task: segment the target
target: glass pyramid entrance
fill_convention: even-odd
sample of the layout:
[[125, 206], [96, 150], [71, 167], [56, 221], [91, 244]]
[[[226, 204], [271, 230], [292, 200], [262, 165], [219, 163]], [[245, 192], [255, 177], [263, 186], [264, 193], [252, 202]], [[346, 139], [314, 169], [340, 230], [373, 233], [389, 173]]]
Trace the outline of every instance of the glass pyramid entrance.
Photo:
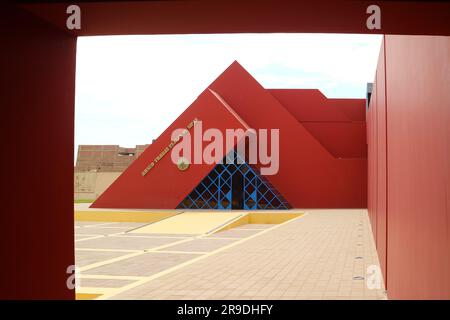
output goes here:
[[[243, 161], [242, 157], [236, 152], [232, 150], [224, 159], [222, 164], [217, 164], [214, 168], [186, 198], [179, 204], [177, 208], [192, 209], [237, 209], [252, 210], [263, 209], [267, 210], [272, 209], [289, 209], [290, 205], [267, 180], [264, 176], [259, 175], [258, 171]], [[233, 159], [233, 163], [226, 163], [227, 157]]]

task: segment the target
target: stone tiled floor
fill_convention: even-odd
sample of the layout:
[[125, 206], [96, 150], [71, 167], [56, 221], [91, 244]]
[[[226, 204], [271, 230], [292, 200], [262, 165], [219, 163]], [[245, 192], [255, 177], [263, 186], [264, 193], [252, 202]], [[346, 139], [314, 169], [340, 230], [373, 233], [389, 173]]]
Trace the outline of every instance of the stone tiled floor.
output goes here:
[[76, 258], [76, 265], [80, 267], [88, 266], [89, 265], [110, 259], [115, 258], [126, 255], [128, 253], [123, 252], [107, 251], [109, 252], [101, 251], [86, 251], [77, 249], [75, 254]]
[[75, 240], [78, 240], [91, 238], [95, 236], [96, 236], [98, 235], [86, 234], [76, 234], [75, 236]]
[[239, 229], [235, 229], [227, 230], [220, 232], [215, 233], [207, 237], [212, 238], [245, 238], [260, 232], [262, 230], [254, 229]]
[[[117, 295], [116, 299], [353, 299], [379, 299], [384, 298], [382, 290], [369, 290], [364, 280], [353, 280], [354, 276], [366, 276], [365, 271], [369, 265], [378, 264], [366, 210], [315, 210], [307, 215], [240, 244], [132, 289]], [[364, 259], [354, 259], [360, 255]]]
[[260, 229], [258, 230], [265, 229], [272, 227], [274, 225], [268, 224], [248, 224], [240, 226], [239, 226], [233, 229], [234, 230], [254, 229]]
[[160, 249], [163, 250], [185, 251], [190, 252], [210, 252], [232, 243], [238, 239], [211, 239], [194, 239], [194, 240], [178, 244], [168, 247], [170, 248]]
[[170, 238], [186, 238], [193, 237], [193, 235], [189, 234], [168, 234], [150, 233], [127, 233], [126, 236], [129, 237], [134, 237], [153, 238], [157, 237]]
[[119, 288], [132, 283], [135, 281], [131, 280], [110, 279], [94, 279], [85, 278], [81, 279], [80, 283], [82, 287], [92, 287], [111, 288]]
[[96, 275], [115, 275], [148, 276], [165, 270], [176, 265], [189, 260], [197, 256], [196, 254], [181, 254], [167, 253], [153, 252], [151, 253], [146, 253], [126, 259], [88, 270], [87, 274]]
[[128, 228], [124, 227], [105, 227], [101, 226], [89, 227], [83, 226], [85, 227], [80, 227], [75, 229], [77, 235], [88, 234], [106, 235], [124, 232], [128, 230]]
[[[76, 248], [89, 247], [91, 251], [77, 250], [77, 262], [83, 265], [82, 278], [82, 287], [107, 288], [105, 298], [121, 299], [385, 299], [383, 290], [368, 290], [365, 280], [353, 280], [357, 276], [367, 277], [367, 267], [378, 263], [366, 210], [303, 210], [306, 215], [281, 225], [246, 225], [209, 236], [167, 235], [144, 235], [140, 237], [129, 234], [105, 235], [105, 229], [129, 230], [140, 225], [115, 223], [100, 225], [77, 222], [76, 235], [82, 230], [83, 234], [97, 235], [95, 239], [81, 238], [76, 242]], [[113, 249], [130, 250], [126, 252], [114, 252]], [[142, 249], [154, 248], [147, 252]], [[84, 232], [88, 228], [92, 233]]]

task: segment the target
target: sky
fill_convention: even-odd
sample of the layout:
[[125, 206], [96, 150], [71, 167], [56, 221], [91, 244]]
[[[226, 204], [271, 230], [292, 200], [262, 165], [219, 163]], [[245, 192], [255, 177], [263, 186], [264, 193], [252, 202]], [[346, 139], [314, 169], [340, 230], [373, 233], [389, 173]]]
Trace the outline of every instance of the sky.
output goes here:
[[382, 37], [377, 35], [321, 34], [222, 34], [218, 35], [167, 35], [79, 37], [77, 43], [75, 122], [75, 156], [79, 144], [112, 144], [127, 147], [133, 147], [138, 144], [147, 144], [158, 137], [196, 98], [203, 90], [236, 59], [264, 88], [317, 88], [329, 98], [365, 98], [366, 82], [373, 82]]

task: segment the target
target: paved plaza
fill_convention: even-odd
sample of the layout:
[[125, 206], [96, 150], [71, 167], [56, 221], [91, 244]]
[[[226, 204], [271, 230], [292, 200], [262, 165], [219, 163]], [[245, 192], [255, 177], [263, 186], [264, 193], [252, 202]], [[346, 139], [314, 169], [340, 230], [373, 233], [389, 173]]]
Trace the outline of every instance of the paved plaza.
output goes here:
[[211, 234], [186, 234], [128, 233], [143, 226], [147, 223], [75, 221], [76, 263], [81, 269], [79, 294], [91, 294], [99, 299], [386, 299], [383, 288], [370, 290], [366, 284], [368, 266], [378, 266], [378, 260], [366, 210], [295, 210], [306, 214], [280, 224], [248, 224]]

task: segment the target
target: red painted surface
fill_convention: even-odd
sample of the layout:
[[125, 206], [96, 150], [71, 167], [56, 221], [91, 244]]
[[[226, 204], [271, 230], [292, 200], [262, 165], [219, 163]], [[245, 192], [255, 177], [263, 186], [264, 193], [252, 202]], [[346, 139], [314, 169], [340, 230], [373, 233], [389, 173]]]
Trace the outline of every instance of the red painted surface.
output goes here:
[[377, 66], [376, 77], [367, 116], [368, 136], [368, 187], [369, 191], [368, 198], [368, 206], [371, 223], [380, 263], [384, 278], [386, 288], [388, 288], [387, 283], [387, 263], [386, 258], [387, 220], [386, 203], [387, 199], [386, 178], [387, 173], [386, 158], [386, 95], [385, 68], [384, 41], [383, 41]]
[[1, 270], [0, 275], [0, 299], [74, 299], [74, 291], [67, 288], [67, 267], [74, 264], [73, 201], [73, 159], [75, 60], [76, 39], [51, 27], [22, 10], [4, 4], [0, 12], [0, 27], [2, 35], [2, 57], [0, 61], [0, 103], [1, 107], [0, 127], [2, 139], [2, 207], [0, 217], [1, 232], [0, 251]]
[[360, 108], [363, 102], [365, 107], [365, 99], [329, 99], [329, 104], [333, 107], [339, 108], [351, 121], [365, 121], [365, 108]]
[[[305, 128], [336, 158], [356, 158], [367, 159], [366, 129], [366, 125], [364, 120], [359, 122], [334, 122], [302, 123]], [[362, 104], [362, 108], [366, 107]]]
[[367, 110], [367, 114], [366, 118], [367, 122], [367, 133], [368, 155], [368, 169], [367, 173], [368, 179], [368, 184], [367, 188], [368, 192], [368, 211], [373, 235], [376, 242], [376, 223], [374, 223], [374, 219], [376, 216], [376, 194], [377, 196], [376, 187], [376, 167], [376, 149], [374, 149], [376, 145], [376, 136], [375, 132], [376, 126], [376, 118], [373, 111], [376, 107], [376, 93], [375, 95], [377, 85], [375, 82], [373, 85], [371, 101], [369, 110]]
[[365, 110], [365, 99], [327, 99], [319, 90], [305, 89], [269, 89], [268, 91], [279, 101], [335, 158], [367, 158]]
[[[191, 166], [185, 171], [180, 171], [172, 161], [170, 152], [157, 163], [145, 176], [141, 175], [142, 171], [169, 145], [173, 131], [179, 128], [184, 129], [195, 118], [202, 121], [203, 131], [213, 127], [223, 132], [227, 129], [245, 129], [246, 125], [241, 119], [230, 112], [229, 106], [225, 106], [211, 91], [205, 90], [188, 109], [183, 112], [145, 151], [141, 156], [132, 163], [128, 168], [91, 206], [101, 208], [150, 208], [173, 209], [187, 196], [214, 167], [214, 164], [195, 164], [193, 160], [193, 154], [190, 160]], [[191, 145], [194, 148], [194, 129], [190, 129]], [[208, 143], [204, 141], [204, 148]], [[222, 145], [225, 149], [225, 140]]]
[[[267, 89], [299, 122], [345, 122], [350, 121], [350, 119], [341, 108], [335, 108], [330, 105], [329, 100], [322, 92], [316, 89]], [[347, 103], [351, 103], [353, 99], [346, 99]]]
[[[450, 4], [443, 2], [419, 1], [392, 1], [340, 0], [302, 1], [280, 0], [244, 1], [217, 0], [213, 1], [135, 1], [129, 2], [121, 1], [113, 2], [92, 1], [96, 3], [79, 3], [83, 14], [83, 28], [73, 33], [80, 35], [143, 34], [245, 33], [278, 32], [282, 33], [301, 32], [325, 33], [330, 32], [340, 33], [403, 34], [429, 34], [450, 35]], [[44, 4], [32, 5], [28, 4], [24, 7], [61, 29], [66, 30], [66, 18], [64, 14], [68, 4]], [[379, 4], [382, 14], [382, 30], [367, 30], [366, 23], [368, 5]]]
[[[383, 61], [378, 64], [376, 101], [372, 103], [368, 113], [369, 151], [369, 209], [373, 226], [376, 231], [378, 251], [381, 259], [386, 258], [386, 269], [388, 294], [391, 299], [450, 299], [450, 125], [450, 37], [427, 37], [385, 36], [385, 63], [385, 92], [383, 88]], [[383, 230], [386, 219], [387, 233]], [[387, 185], [382, 178], [387, 175]], [[378, 133], [373, 132], [374, 127], [378, 128]], [[387, 162], [383, 161], [387, 151]], [[387, 148], [384, 140], [387, 136]], [[384, 250], [384, 242], [388, 243]], [[383, 97], [387, 102], [385, 107]]]
[[383, 43], [380, 53], [375, 83], [377, 83], [376, 92], [376, 119], [377, 127], [376, 131], [377, 137], [377, 141], [376, 145], [377, 151], [376, 157], [377, 169], [376, 173], [377, 177], [377, 199], [376, 230], [376, 244], [381, 267], [384, 275], [385, 275], [385, 284], [387, 287], [387, 254], [386, 250], [387, 242], [387, 185], [386, 187], [387, 179], [387, 147], [386, 142], [387, 136], [386, 111], [386, 93], [385, 70], [385, 64], [384, 45]]
[[[212, 164], [193, 164], [191, 168], [184, 172], [179, 171], [168, 155], [143, 178], [140, 173], [169, 143], [171, 132], [177, 128], [184, 128], [192, 119], [197, 118], [203, 121], [204, 128], [218, 128], [223, 134], [226, 129], [243, 128], [241, 119], [253, 129], [280, 129], [280, 166], [277, 175], [265, 176], [293, 207], [330, 208], [366, 208], [366, 158], [357, 158], [341, 159], [335, 156], [320, 143], [321, 139], [333, 148], [342, 148], [344, 138], [349, 138], [351, 142], [355, 141], [364, 142], [366, 133], [359, 126], [354, 133], [360, 137], [350, 138], [347, 125], [352, 124], [342, 112], [342, 116], [348, 122], [332, 123], [329, 128], [324, 127], [327, 123], [319, 123], [322, 127], [314, 126], [309, 129], [317, 135], [319, 140], [280, 103], [269, 91], [264, 89], [242, 66], [235, 62], [217, 78], [189, 108], [110, 186], [92, 206], [97, 207], [124, 208], [155, 208], [174, 209], [184, 198], [213, 168]], [[227, 109], [211, 94], [210, 89], [214, 90], [231, 106]], [[337, 107], [325, 107], [320, 112], [326, 119], [328, 110], [333, 114]], [[360, 100], [358, 108], [364, 109], [364, 100]], [[314, 109], [317, 104], [308, 104], [308, 108]], [[229, 110], [234, 110], [236, 114], [232, 114]], [[306, 104], [301, 107], [306, 110]]]

